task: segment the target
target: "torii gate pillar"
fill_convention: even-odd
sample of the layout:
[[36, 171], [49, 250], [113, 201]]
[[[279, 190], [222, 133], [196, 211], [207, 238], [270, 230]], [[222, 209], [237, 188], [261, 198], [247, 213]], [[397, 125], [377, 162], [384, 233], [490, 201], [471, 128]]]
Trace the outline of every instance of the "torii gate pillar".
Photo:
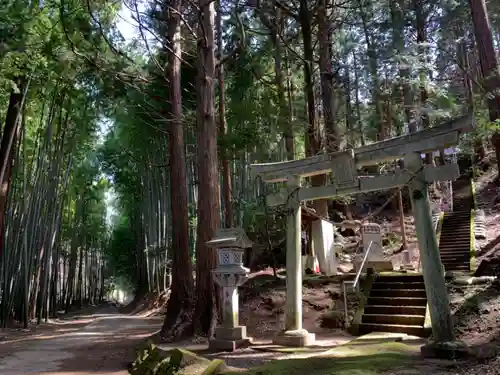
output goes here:
[[431, 212], [428, 194], [427, 184], [424, 177], [422, 167], [422, 162], [420, 153], [414, 153], [404, 156], [405, 166], [410, 172], [417, 174], [409, 184], [412, 207], [415, 218], [416, 230], [427, 297], [432, 326], [433, 335], [436, 342], [451, 342], [455, 340], [455, 336], [453, 330], [452, 318], [449, 307], [449, 301], [436, 236], [433, 229]]
[[300, 176], [290, 176], [287, 180], [288, 199], [286, 204], [287, 214], [286, 260], [286, 297], [285, 320], [285, 330], [277, 335], [272, 342], [277, 345], [301, 347], [313, 345], [315, 341], [315, 335], [302, 328], [302, 268], [301, 264], [302, 260], [301, 251], [301, 211], [300, 202], [298, 198], [298, 190], [300, 187]]

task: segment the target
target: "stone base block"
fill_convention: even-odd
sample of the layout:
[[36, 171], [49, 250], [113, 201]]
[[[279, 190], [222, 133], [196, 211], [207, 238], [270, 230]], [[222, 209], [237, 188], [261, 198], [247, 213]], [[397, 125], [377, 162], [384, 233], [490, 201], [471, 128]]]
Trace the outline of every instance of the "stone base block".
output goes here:
[[238, 340], [224, 340], [216, 338], [209, 340], [209, 350], [214, 351], [235, 351], [235, 350], [248, 347], [251, 343], [251, 338], [246, 338]]
[[404, 270], [414, 271], [415, 270], [415, 266], [412, 264], [403, 264], [402, 266], [401, 264], [401, 269]]
[[246, 332], [246, 326], [226, 327], [224, 326], [220, 326], [215, 328], [215, 338], [210, 340], [209, 341], [209, 349], [215, 351], [234, 351], [238, 349], [248, 347], [251, 343], [251, 338], [247, 337]]
[[311, 346], [315, 344], [315, 334], [311, 333], [304, 329], [300, 329], [302, 330], [286, 331], [282, 332], [276, 336], [273, 340], [273, 344], [277, 345], [295, 347], [304, 347]]
[[442, 342], [435, 342], [429, 343], [421, 347], [421, 355], [426, 358], [432, 358], [453, 360], [462, 359], [468, 357], [471, 353], [470, 348], [462, 341], [458, 341]]
[[218, 340], [236, 340], [234, 341], [242, 340], [247, 338], [246, 326], [226, 327], [222, 326], [218, 326], [215, 330], [215, 338]]

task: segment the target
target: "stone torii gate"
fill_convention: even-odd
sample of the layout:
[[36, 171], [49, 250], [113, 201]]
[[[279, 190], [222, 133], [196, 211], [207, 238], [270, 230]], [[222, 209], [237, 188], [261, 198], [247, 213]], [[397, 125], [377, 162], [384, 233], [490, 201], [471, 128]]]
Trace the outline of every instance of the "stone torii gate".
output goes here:
[[[415, 133], [379, 142], [355, 149], [319, 155], [298, 160], [264, 164], [255, 164], [251, 166], [252, 173], [268, 183], [286, 182], [286, 188], [276, 194], [268, 196], [266, 202], [270, 206], [285, 205], [288, 213], [287, 224], [287, 237], [286, 266], [287, 280], [285, 328], [274, 340], [275, 344], [293, 346], [308, 346], [314, 344], [315, 336], [302, 328], [302, 281], [301, 258], [301, 211], [300, 202], [388, 189], [409, 185], [424, 278], [428, 299], [434, 337], [437, 342], [450, 342], [455, 340], [446, 287], [437, 242], [433, 228], [427, 186], [430, 182], [454, 180], [459, 177], [458, 164], [448, 164], [436, 167], [422, 164], [421, 154], [430, 152], [458, 144], [460, 134], [472, 131], [474, 127], [474, 119], [471, 113], [467, 115]], [[406, 170], [391, 175], [369, 176], [358, 176], [357, 168], [395, 160], [403, 157]], [[333, 174], [333, 184], [316, 187], [300, 187], [300, 178], [329, 173]]]

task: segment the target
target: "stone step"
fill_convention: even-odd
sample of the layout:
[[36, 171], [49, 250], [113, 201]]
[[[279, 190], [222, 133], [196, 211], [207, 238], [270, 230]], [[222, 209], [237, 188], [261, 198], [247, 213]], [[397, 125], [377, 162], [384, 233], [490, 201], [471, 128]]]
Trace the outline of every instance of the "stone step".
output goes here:
[[445, 241], [439, 248], [440, 250], [445, 251], [453, 251], [455, 252], [460, 251], [467, 252], [465, 251], [470, 251], [470, 240], [468, 241], [461, 241], [457, 243], [453, 243], [449, 240]]
[[465, 252], [450, 252], [442, 253], [441, 256], [441, 261], [454, 262], [469, 262], [470, 260], [470, 254], [467, 250], [467, 252], [463, 251]]
[[442, 263], [445, 265], [450, 265], [448, 266], [457, 265], [459, 266], [464, 265], [469, 266], [469, 261], [451, 260], [442, 260]]
[[442, 229], [444, 229], [448, 230], [454, 228], [459, 228], [463, 230], [468, 229], [470, 226], [470, 218], [468, 215], [467, 217], [461, 218], [452, 219], [450, 218], [445, 218], [443, 221], [442, 225]]
[[462, 227], [457, 226], [459, 225], [452, 225], [449, 227], [443, 227], [441, 230], [440, 234], [440, 238], [445, 238], [451, 236], [455, 239], [460, 238], [467, 237], [470, 233], [470, 225], [469, 223]]
[[445, 232], [446, 233], [453, 232], [457, 234], [465, 234], [465, 233], [470, 231], [470, 221], [457, 220], [456, 222], [450, 221], [447, 222], [442, 225], [441, 229], [441, 233]]
[[380, 305], [366, 305], [364, 311], [365, 314], [375, 314], [398, 315], [425, 315], [426, 311], [426, 306], [402, 306]]
[[450, 248], [465, 247], [469, 247], [470, 245], [470, 236], [468, 236], [468, 239], [465, 239], [455, 240], [451, 238], [440, 239], [439, 248]]
[[416, 297], [425, 298], [426, 294], [425, 289], [374, 289], [373, 286], [370, 293], [370, 297]]
[[442, 259], [442, 264], [446, 266], [464, 266], [469, 267], [470, 262], [468, 261], [457, 261], [453, 260], [449, 261], [443, 261]]
[[460, 229], [457, 229], [453, 231], [444, 232], [446, 233], [441, 232], [441, 234], [439, 237], [439, 244], [442, 245], [448, 245], [456, 243], [469, 243], [470, 241], [470, 232], [469, 228], [465, 233], [465, 231]]
[[457, 220], [456, 222], [452, 221], [447, 221], [443, 222], [441, 229], [441, 233], [443, 234], [443, 232], [448, 233], [453, 231], [454, 232], [458, 234], [461, 233], [466, 233], [470, 231], [470, 223], [469, 219], [465, 220]]
[[423, 276], [420, 274], [398, 274], [396, 275], [382, 275], [377, 277], [374, 283], [381, 282], [389, 282], [387, 283], [401, 282], [405, 283], [410, 282], [423, 282]]
[[450, 236], [449, 238], [440, 238], [440, 247], [447, 247], [455, 245], [465, 245], [470, 244], [470, 236], [467, 236], [467, 240], [466, 238], [454, 239]]
[[462, 256], [469, 257], [470, 253], [470, 248], [468, 244], [467, 246], [444, 248], [440, 248], [440, 253], [442, 257], [457, 256]]
[[470, 248], [470, 239], [466, 240], [456, 241], [451, 240], [453, 239], [446, 239], [443, 241], [440, 240], [440, 244], [439, 248], [442, 249], [461, 249]]
[[443, 264], [445, 269], [445, 271], [455, 271], [470, 272], [470, 266], [468, 265], [453, 265]]
[[447, 238], [448, 238], [455, 241], [458, 239], [462, 239], [467, 240], [468, 237], [470, 240], [470, 227], [468, 223], [466, 226], [461, 228], [457, 226], [450, 226], [452, 227], [442, 229], [440, 235], [440, 239]]
[[460, 220], [455, 222], [449, 221], [443, 224], [441, 228], [441, 234], [445, 233], [446, 234], [453, 232], [457, 234], [464, 234], [470, 231], [470, 222], [469, 220], [465, 221]]
[[402, 325], [390, 324], [363, 323], [361, 323], [359, 327], [360, 334], [365, 334], [373, 332], [383, 332], [404, 333], [410, 335], [422, 337], [426, 337], [426, 331], [423, 326]]
[[441, 232], [441, 234], [439, 237], [439, 244], [440, 246], [464, 243], [470, 243], [470, 238], [471, 238], [469, 229], [467, 229], [467, 231], [459, 229], [457, 229], [453, 231], [444, 232], [446, 233]]
[[417, 297], [372, 297], [370, 296], [367, 301], [367, 305], [376, 305], [399, 306], [426, 306], [427, 302], [427, 298]]
[[441, 253], [441, 261], [452, 262], [452, 261], [461, 262], [468, 262], [470, 259], [470, 254], [468, 253]]
[[465, 246], [457, 247], [441, 248], [439, 249], [442, 256], [443, 255], [453, 254], [460, 255], [464, 255], [469, 256], [470, 250], [470, 245]]
[[442, 246], [448, 246], [456, 244], [458, 245], [461, 244], [466, 244], [470, 243], [471, 236], [470, 235], [470, 231], [466, 232], [468, 233], [463, 233], [462, 231], [458, 230], [454, 233], [456, 234], [450, 233], [446, 233], [441, 235], [439, 239], [439, 245]]
[[413, 282], [412, 281], [408, 282], [388, 282], [380, 281], [376, 280], [372, 285], [372, 289], [425, 289], [425, 284], [423, 281]]
[[368, 323], [383, 324], [396, 325], [419, 326], [423, 326], [425, 319], [425, 315], [410, 315], [376, 314], [364, 314], [362, 318], [362, 323]]
[[448, 259], [452, 259], [456, 258], [461, 259], [463, 258], [469, 260], [470, 256], [470, 251], [468, 248], [464, 248], [459, 250], [449, 249], [445, 250], [441, 250], [440, 255], [442, 260]]
[[451, 213], [448, 213], [444, 214], [444, 219], [449, 220], [457, 220], [470, 218], [470, 212], [455, 212]]
[[441, 236], [446, 235], [453, 234], [460, 235], [464, 235], [470, 232], [470, 222], [465, 223], [461, 222], [453, 223], [446, 223], [448, 224], [442, 226], [441, 229]]
[[459, 259], [463, 261], [469, 261], [470, 259], [470, 251], [468, 250], [463, 250], [457, 251], [450, 250], [446, 251], [442, 251], [440, 255], [442, 261], [443, 260], [448, 260]]

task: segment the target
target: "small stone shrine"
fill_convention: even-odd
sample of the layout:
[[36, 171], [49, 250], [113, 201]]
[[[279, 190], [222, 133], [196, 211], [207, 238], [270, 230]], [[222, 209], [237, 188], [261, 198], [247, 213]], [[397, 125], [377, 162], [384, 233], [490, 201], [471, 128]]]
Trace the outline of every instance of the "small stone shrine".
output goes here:
[[[354, 262], [355, 270], [358, 271], [361, 266], [362, 262], [367, 251], [369, 251], [367, 259], [364, 268], [372, 268], [377, 271], [393, 271], [392, 261], [385, 259], [383, 252], [381, 225], [374, 223], [366, 223], [362, 225], [362, 240], [363, 252], [357, 256]], [[371, 247], [369, 250], [370, 244], [371, 242]]]
[[215, 282], [222, 288], [223, 306], [223, 323], [215, 329], [215, 338], [209, 341], [209, 348], [213, 350], [233, 351], [239, 348], [250, 345], [251, 339], [246, 336], [246, 326], [239, 325], [239, 302], [238, 287], [244, 284], [248, 279], [249, 269], [243, 266], [243, 260], [245, 249], [252, 247], [253, 242], [249, 240], [245, 232], [242, 228], [232, 228], [228, 229], [220, 229], [216, 234], [215, 238], [205, 244], [216, 249], [218, 256], [218, 267], [213, 271]]

